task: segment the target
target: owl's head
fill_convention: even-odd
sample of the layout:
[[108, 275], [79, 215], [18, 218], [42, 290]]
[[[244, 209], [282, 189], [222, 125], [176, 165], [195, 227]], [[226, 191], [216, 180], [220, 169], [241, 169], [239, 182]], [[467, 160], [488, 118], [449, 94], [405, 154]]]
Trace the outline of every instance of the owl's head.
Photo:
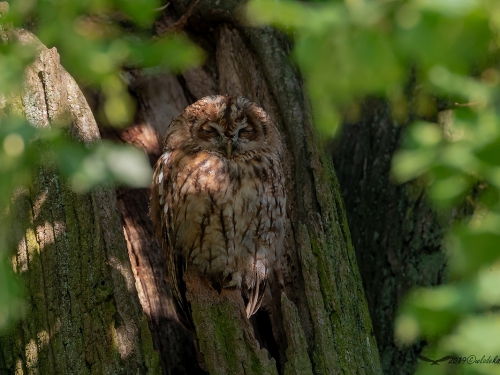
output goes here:
[[281, 141], [280, 136], [275, 126], [265, 111], [254, 103], [242, 97], [217, 95], [203, 98], [186, 108], [182, 114], [173, 120], [166, 132], [164, 140], [164, 149], [181, 149], [188, 152], [206, 151], [217, 154], [222, 158], [231, 159], [254, 157], [257, 151], [263, 151], [281, 154]]

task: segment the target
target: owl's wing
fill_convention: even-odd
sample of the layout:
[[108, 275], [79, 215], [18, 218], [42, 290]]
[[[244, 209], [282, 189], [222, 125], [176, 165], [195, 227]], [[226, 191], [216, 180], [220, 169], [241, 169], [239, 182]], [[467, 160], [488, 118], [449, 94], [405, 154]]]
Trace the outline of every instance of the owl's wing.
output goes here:
[[171, 163], [168, 163], [171, 153], [165, 153], [160, 157], [155, 165], [153, 173], [153, 180], [151, 188], [150, 209], [150, 215], [153, 225], [153, 232], [155, 237], [162, 240], [162, 232], [164, 228], [163, 211], [163, 206], [165, 202], [164, 191], [164, 183], [170, 173]]
[[172, 183], [172, 165], [176, 155], [175, 152], [165, 152], [159, 159], [154, 168], [152, 189], [150, 204], [150, 215], [153, 223], [154, 235], [160, 240], [165, 257], [166, 263], [166, 271], [177, 315], [180, 322], [189, 330], [194, 331], [194, 325], [192, 321], [190, 308], [186, 298], [186, 290], [185, 283], [183, 278], [186, 266], [182, 253], [182, 249], [176, 249], [173, 243], [173, 233], [170, 233], [171, 229], [168, 206], [171, 202], [170, 187]]

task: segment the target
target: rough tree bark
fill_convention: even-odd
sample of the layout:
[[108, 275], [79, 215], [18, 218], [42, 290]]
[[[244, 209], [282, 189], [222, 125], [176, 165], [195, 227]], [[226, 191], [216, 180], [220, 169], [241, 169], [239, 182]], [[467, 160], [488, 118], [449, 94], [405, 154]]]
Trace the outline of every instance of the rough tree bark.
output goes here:
[[[102, 130], [107, 135], [142, 147], [154, 162], [160, 153], [158, 134], [163, 134], [171, 119], [179, 114], [185, 106], [206, 95], [215, 94], [243, 95], [261, 105], [277, 123], [286, 143], [284, 163], [289, 204], [283, 264], [283, 285], [273, 282], [259, 313], [248, 322], [243, 315], [241, 298], [237, 292], [227, 291], [218, 294], [194, 275], [186, 279], [200, 346], [211, 374], [381, 374], [380, 361], [337, 181], [331, 161], [319, 146], [299, 75], [289, 61], [287, 40], [271, 28], [255, 29], [238, 22], [238, 1], [192, 2], [178, 0], [171, 3], [155, 25], [158, 34], [183, 27], [207, 54], [206, 64], [181, 75], [135, 71], [128, 74], [130, 90], [137, 97], [138, 111], [135, 124], [124, 131]], [[122, 256], [123, 240], [113, 194], [108, 190], [102, 189], [83, 197], [72, 194], [61, 181], [44, 177], [30, 190], [26, 207], [33, 216], [24, 218], [25, 227], [17, 228], [21, 239], [16, 266], [27, 279], [33, 307], [31, 318], [20, 323], [15, 332], [1, 341], [3, 356], [0, 365], [10, 370], [21, 364], [19, 373], [28, 373], [29, 365], [43, 373], [144, 373], [157, 371], [131, 286], [129, 268]], [[159, 351], [163, 374], [202, 374], [197, 365], [191, 336], [179, 326], [163, 275], [163, 260], [157, 243], [153, 239], [147, 212], [147, 190], [120, 189], [117, 193], [125, 237], [140, 302], [147, 316], [155, 349]], [[41, 259], [43, 280], [52, 281], [51, 288], [44, 288], [39, 278], [32, 284], [22, 264], [36, 264], [37, 256]], [[49, 100], [35, 103], [33, 107], [47, 110], [50, 123], [50, 93], [57, 92], [45, 83], [38, 95]], [[80, 127], [78, 110], [84, 116], [81, 104], [73, 108], [76, 129], [86, 129], [94, 121], [88, 117]], [[44, 245], [38, 256], [26, 255], [23, 245], [36, 247], [35, 239]], [[54, 233], [54, 244], [45, 246], [45, 233]], [[36, 200], [44, 190], [56, 198]], [[106, 345], [112, 343], [119, 348], [114, 351]], [[125, 299], [128, 309], [121, 310]], [[122, 343], [129, 351], [121, 352]], [[88, 341], [94, 334], [96, 341]]]
[[456, 219], [470, 215], [472, 207], [465, 204], [452, 210], [450, 215], [438, 215], [425, 196], [424, 186], [416, 181], [400, 185], [394, 183], [390, 177], [391, 164], [394, 153], [399, 146], [406, 127], [412, 120], [401, 124], [393, 119], [391, 107], [385, 100], [369, 99], [363, 104], [360, 121], [345, 124], [339, 137], [332, 145], [332, 153], [344, 200], [353, 242], [373, 324], [384, 374], [414, 374], [420, 352], [426, 342], [420, 341], [408, 347], [398, 346], [394, 339], [394, 323], [398, 307], [407, 293], [414, 288], [433, 286], [445, 281], [446, 255], [442, 248], [442, 241], [445, 232]]
[[[12, 258], [14, 269], [23, 279], [28, 290], [25, 314], [11, 333], [0, 337], [0, 374], [160, 374], [158, 355], [153, 349], [151, 336], [134, 287], [134, 280], [127, 253], [113, 187], [95, 189], [92, 193], [79, 195], [72, 192], [67, 183], [50, 163], [39, 169], [29, 187], [16, 192], [11, 210], [13, 216], [10, 246], [15, 252]], [[96, 123], [83, 95], [75, 82], [59, 63], [59, 56], [55, 49], [46, 49], [29, 31], [17, 30], [1, 36], [23, 43], [36, 43], [40, 54], [26, 72], [22, 95], [11, 97], [0, 109], [0, 115], [9, 112], [24, 116], [35, 127], [48, 127], [71, 120], [70, 133], [85, 143], [96, 142], [100, 137]]]
[[[137, 97], [138, 111], [135, 125], [121, 132], [106, 130], [107, 135], [139, 146], [149, 153], [152, 163], [157, 159], [159, 150], [158, 140], [172, 119], [188, 105], [206, 95], [221, 94], [242, 95], [261, 105], [277, 123], [286, 143], [284, 168], [287, 177], [288, 211], [289, 215], [284, 260], [284, 286], [280, 289], [275, 281], [259, 313], [248, 324], [241, 314], [241, 298], [236, 294], [226, 291], [215, 293], [201, 281], [188, 277], [189, 299], [192, 305], [199, 341], [211, 374], [240, 374], [281, 373], [292, 374], [381, 373], [380, 364], [352, 247], [338, 185], [330, 160], [320, 149], [303, 91], [300, 77], [291, 64], [287, 53], [290, 46], [281, 34], [269, 28], [259, 29], [248, 27], [238, 21], [238, 2], [222, 1], [215, 8], [208, 2], [173, 1], [156, 24], [156, 32], [160, 34], [181, 27], [206, 51], [207, 59], [203, 66], [178, 75], [141, 71], [129, 71], [130, 90]], [[135, 264], [136, 283], [143, 306], [148, 312], [156, 349], [160, 350], [164, 374], [193, 373], [186, 369], [194, 363], [194, 351], [179, 353], [174, 343], [181, 337], [176, 335], [169, 344], [164, 338], [173, 331], [182, 336], [171, 305], [167, 286], [150, 275], [162, 273], [161, 266], [151, 261], [150, 251], [159, 252], [158, 244], [146, 244], [144, 238], [128, 238], [129, 253]], [[126, 232], [139, 232], [151, 236], [151, 228], [146, 216], [144, 191], [128, 191], [119, 195]], [[253, 340], [254, 335], [274, 358], [270, 361]]]

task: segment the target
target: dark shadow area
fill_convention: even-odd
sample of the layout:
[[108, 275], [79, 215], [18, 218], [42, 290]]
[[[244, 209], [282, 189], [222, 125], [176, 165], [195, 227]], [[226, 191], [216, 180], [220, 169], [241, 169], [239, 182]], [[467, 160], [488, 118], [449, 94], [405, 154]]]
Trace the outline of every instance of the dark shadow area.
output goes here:
[[265, 348], [269, 353], [272, 358], [276, 361], [278, 371], [281, 375], [283, 372], [282, 365], [280, 358], [280, 350], [279, 346], [274, 337], [273, 332], [271, 321], [268, 313], [265, 310], [261, 309], [249, 319], [254, 329], [254, 335], [259, 344], [261, 348]]

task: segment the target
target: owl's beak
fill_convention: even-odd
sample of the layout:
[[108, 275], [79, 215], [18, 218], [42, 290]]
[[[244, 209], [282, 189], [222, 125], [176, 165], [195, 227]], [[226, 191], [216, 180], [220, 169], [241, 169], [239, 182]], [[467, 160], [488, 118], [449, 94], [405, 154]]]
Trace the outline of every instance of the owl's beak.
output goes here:
[[230, 158], [232, 153], [232, 140], [229, 140], [226, 146], [226, 153], [228, 158]]

